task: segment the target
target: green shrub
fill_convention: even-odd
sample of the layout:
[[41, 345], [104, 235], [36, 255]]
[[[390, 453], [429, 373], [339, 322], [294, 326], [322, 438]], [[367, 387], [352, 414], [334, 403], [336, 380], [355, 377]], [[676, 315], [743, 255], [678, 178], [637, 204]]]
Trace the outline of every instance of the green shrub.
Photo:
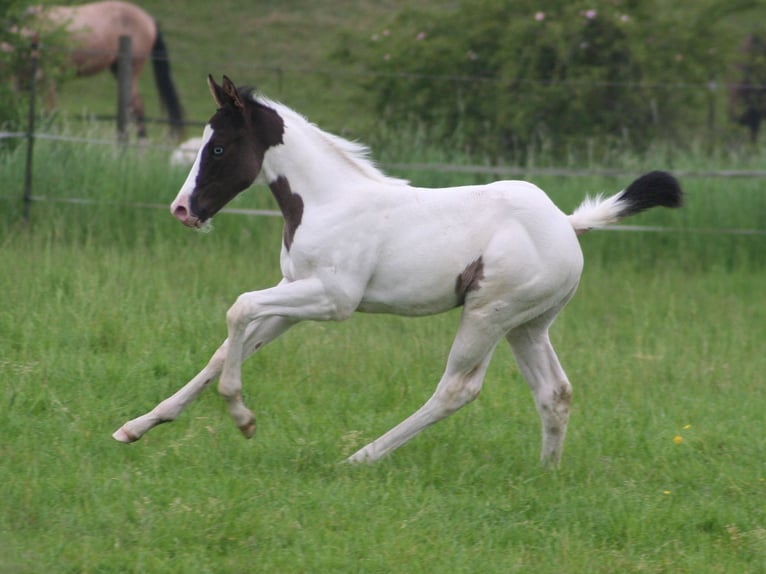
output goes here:
[[[34, 73], [37, 99], [41, 104], [45, 99], [49, 108], [53, 105], [54, 83], [73, 76], [74, 72], [67, 64], [70, 41], [64, 30], [56, 27], [46, 26], [35, 21], [35, 15], [28, 7], [28, 3], [17, 0], [0, 0], [0, 18], [4, 24], [0, 28], [0, 70], [4, 81], [0, 82], [0, 131], [18, 131], [26, 129], [26, 122], [29, 108], [30, 84]], [[0, 139], [0, 150], [11, 148], [19, 142], [14, 139]], [[37, 60], [33, 65], [32, 58], [35, 42], [37, 46]]]
[[[18, 53], [15, 48], [17, 37], [13, 30], [13, 23], [18, 21], [21, 11], [19, 3], [14, 0], [0, 0], [0, 16], [4, 24], [0, 29], [0, 70], [4, 79], [0, 84], [0, 131], [14, 131], [20, 128], [22, 117], [21, 97], [18, 88], [18, 79], [16, 71], [18, 67]], [[9, 144], [10, 140], [0, 139], [0, 149]]]
[[[365, 85], [383, 119], [409, 117], [438, 127], [438, 136], [459, 133], [467, 149], [479, 153], [524, 155], [532, 149], [551, 147], [560, 156], [591, 137], [609, 146], [640, 150], [656, 138], [683, 140], [690, 131], [706, 129], [715, 105], [711, 88], [724, 75], [730, 52], [723, 16], [746, 7], [751, 3], [683, 2], [672, 7], [650, 0], [594, 0], [586, 5], [560, 0], [546, 3], [546, 8], [528, 0], [513, 2], [486, 0], [460, 3], [454, 11], [409, 9], [397, 14], [389, 25], [365, 38], [346, 37], [336, 55], [346, 63], [359, 65], [371, 74]], [[715, 32], [720, 42], [710, 42]]]

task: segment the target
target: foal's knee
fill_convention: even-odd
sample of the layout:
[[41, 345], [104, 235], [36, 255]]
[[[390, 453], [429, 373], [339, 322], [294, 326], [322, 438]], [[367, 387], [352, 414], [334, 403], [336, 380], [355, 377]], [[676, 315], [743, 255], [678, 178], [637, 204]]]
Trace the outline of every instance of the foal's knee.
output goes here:
[[483, 371], [480, 365], [466, 373], [453, 376], [442, 382], [437, 389], [434, 399], [438, 402], [439, 407], [443, 410], [445, 416], [457, 410], [476, 399], [480, 393], [483, 381]]
[[553, 404], [555, 409], [568, 412], [572, 399], [572, 386], [568, 381], [564, 380], [559, 382], [558, 386], [553, 391]]

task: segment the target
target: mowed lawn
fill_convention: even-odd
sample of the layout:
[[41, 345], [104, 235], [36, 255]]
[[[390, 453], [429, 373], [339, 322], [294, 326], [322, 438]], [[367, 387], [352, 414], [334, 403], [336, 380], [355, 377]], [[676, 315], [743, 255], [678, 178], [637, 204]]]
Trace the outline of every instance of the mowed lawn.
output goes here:
[[[473, 404], [426, 431], [377, 465], [341, 465], [342, 458], [396, 424], [428, 398], [441, 373], [460, 312], [420, 319], [359, 315], [342, 324], [309, 323], [296, 327], [250, 360], [244, 368], [245, 399], [258, 418], [258, 432], [251, 442], [241, 438], [216, 392], [210, 389], [178, 421], [155, 429], [135, 445], [120, 445], [109, 436], [123, 422], [148, 410], [196, 374], [225, 336], [225, 311], [241, 291], [269, 286], [278, 280], [279, 219], [221, 215], [207, 236], [182, 228], [164, 211], [35, 203], [30, 231], [7, 223], [0, 244], [0, 437], [0, 572], [535, 572], [721, 572], [764, 572], [766, 566], [766, 440], [764, 436], [766, 311], [762, 237], [682, 233], [593, 232], [582, 238], [587, 267], [578, 293], [554, 326], [553, 340], [574, 387], [574, 407], [561, 469], [550, 473], [539, 466], [540, 430], [532, 399], [506, 346], [498, 347], [481, 395]], [[156, 194], [134, 170], [124, 168], [117, 192], [143, 201]], [[692, 193], [687, 210], [657, 214], [658, 220], [690, 227], [689, 214], [700, 214]], [[76, 192], [97, 194], [109, 172], [106, 162]], [[592, 189], [584, 182], [569, 182], [563, 203], [572, 203]], [[698, 199], [706, 182], [691, 182]], [[715, 210], [721, 220], [727, 205], [723, 198]], [[160, 187], [178, 183], [169, 174]], [[55, 180], [42, 182], [53, 194]]]

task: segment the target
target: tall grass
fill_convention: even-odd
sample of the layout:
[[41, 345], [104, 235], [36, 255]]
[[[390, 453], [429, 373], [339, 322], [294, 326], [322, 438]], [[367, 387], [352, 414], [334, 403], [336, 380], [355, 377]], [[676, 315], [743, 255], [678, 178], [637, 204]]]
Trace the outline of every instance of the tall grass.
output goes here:
[[[127, 203], [169, 203], [186, 174], [166, 168], [166, 151], [127, 151], [38, 142], [34, 193], [50, 198], [87, 197], [97, 204], [34, 202], [29, 229], [17, 224], [16, 202], [3, 200], [0, 236], [0, 401], [4, 414], [0, 421], [0, 572], [650, 572], [761, 572], [766, 566], [766, 441], [762, 432], [766, 333], [763, 238], [682, 231], [660, 234], [597, 231], [582, 237], [587, 268], [578, 294], [556, 323], [552, 337], [575, 388], [574, 410], [561, 471], [545, 473], [538, 464], [540, 426], [531, 398], [506, 347], [498, 348], [481, 395], [472, 405], [430, 429], [377, 465], [350, 468], [337, 462], [402, 419], [429, 396], [441, 373], [459, 313], [413, 320], [384, 316], [357, 316], [342, 324], [309, 323], [295, 328], [244, 366], [246, 400], [258, 416], [259, 430], [252, 442], [241, 439], [214, 390], [204, 395], [176, 423], [158, 428], [129, 448], [113, 442], [109, 435], [122, 422], [152, 407], [196, 373], [225, 336], [225, 311], [241, 291], [269, 286], [278, 280], [279, 219], [221, 215], [212, 234], [193, 233], [172, 221], [165, 209], [136, 209]], [[689, 198], [683, 211], [649, 213], [630, 222], [682, 228], [763, 226], [764, 197], [755, 181], [694, 179], [684, 182]], [[539, 183], [568, 211], [588, 192], [613, 192], [629, 182], [609, 178], [540, 178]], [[20, 189], [22, 156], [5, 155], [0, 175], [2, 189]], [[266, 189], [254, 188], [237, 200], [239, 206], [272, 207]], [[441, 185], [471, 182], [473, 176], [453, 175]], [[426, 173], [411, 173], [419, 186], [431, 183]]]

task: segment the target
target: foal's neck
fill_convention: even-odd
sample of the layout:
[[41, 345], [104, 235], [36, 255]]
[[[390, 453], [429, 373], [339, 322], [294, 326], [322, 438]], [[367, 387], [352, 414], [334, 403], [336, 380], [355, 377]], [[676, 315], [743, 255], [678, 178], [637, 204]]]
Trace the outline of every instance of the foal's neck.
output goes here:
[[324, 201], [334, 195], [371, 189], [375, 186], [397, 186], [408, 185], [407, 181], [386, 176], [367, 158], [367, 147], [326, 132], [311, 123], [299, 114], [278, 104], [276, 108], [284, 123], [283, 144], [268, 149], [264, 158], [263, 171], [268, 182], [273, 182], [281, 177], [287, 179], [294, 190], [300, 189], [305, 200], [321, 197]]

